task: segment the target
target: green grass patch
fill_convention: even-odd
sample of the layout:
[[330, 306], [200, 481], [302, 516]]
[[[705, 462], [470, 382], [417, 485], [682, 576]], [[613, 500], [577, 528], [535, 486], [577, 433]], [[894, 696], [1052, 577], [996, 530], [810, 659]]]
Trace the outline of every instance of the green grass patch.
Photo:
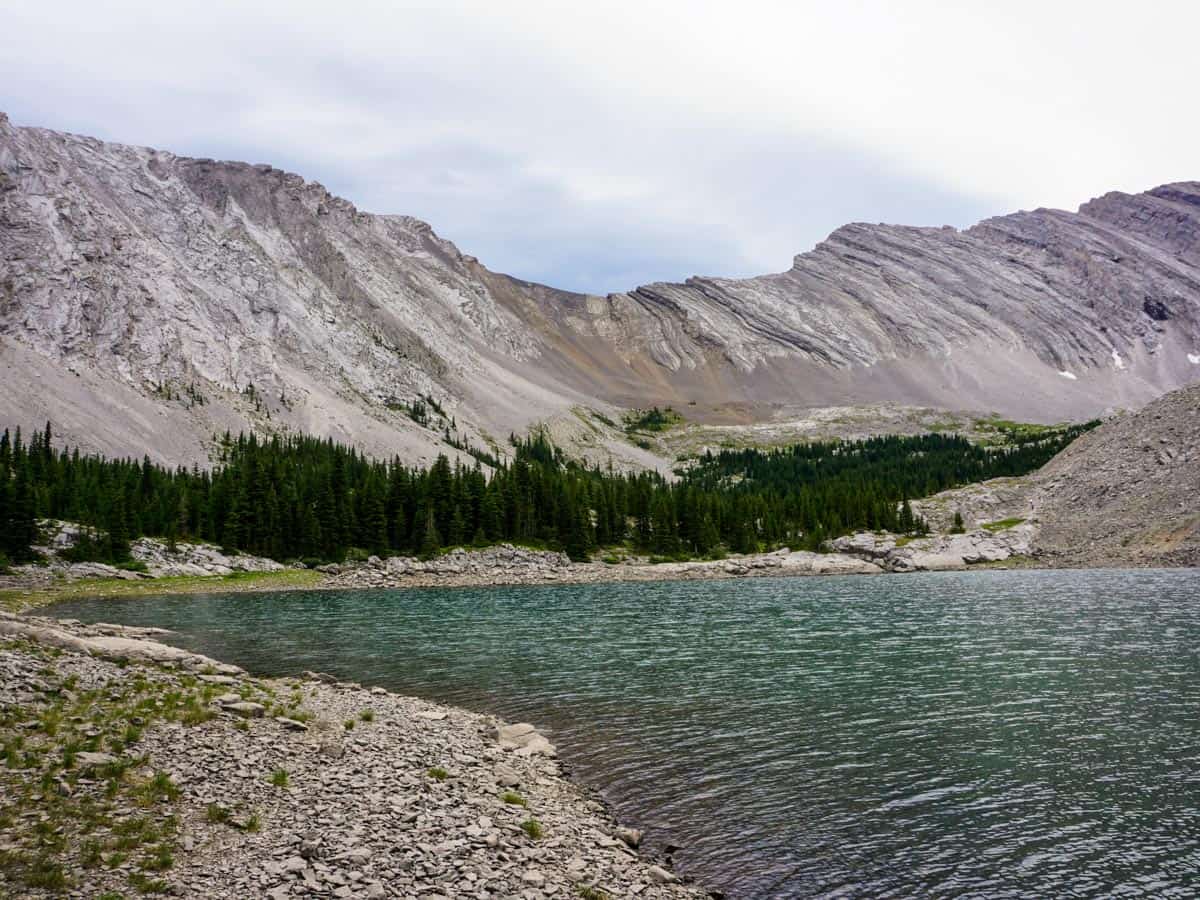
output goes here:
[[29, 854], [17, 851], [0, 850], [0, 871], [7, 877], [30, 888], [39, 889], [55, 892], [64, 892], [70, 885], [70, 881], [61, 863], [53, 856], [48, 853]]
[[167, 882], [161, 879], [151, 878], [140, 871], [130, 874], [129, 879], [130, 884], [139, 892], [145, 894], [164, 894], [169, 892], [169, 886]]
[[158, 845], [153, 850], [151, 854], [145, 858], [141, 864], [142, 870], [157, 872], [165, 871], [173, 866], [174, 862], [173, 856], [169, 848], [164, 845]]
[[429, 778], [439, 781], [439, 782], [444, 781], [449, 777], [448, 771], [441, 767], [435, 767], [428, 768], [427, 774]]
[[986, 530], [993, 533], [1008, 529], [1025, 523], [1025, 518], [1013, 517], [986, 523], [982, 523], [981, 527]]
[[279, 572], [238, 572], [225, 576], [178, 576], [130, 581], [115, 579], [92, 578], [73, 581], [60, 581], [33, 590], [21, 589], [7, 589], [0, 592], [0, 606], [11, 611], [19, 611], [67, 600], [93, 598], [154, 596], [202, 592], [207, 593], [259, 590], [283, 590], [311, 586], [321, 583], [323, 574], [310, 570], [286, 570]]
[[994, 416], [973, 420], [974, 431], [979, 435], [977, 442], [983, 446], [997, 446], [1031, 444], [1043, 441], [1071, 438], [1089, 430], [1099, 424], [1098, 419], [1081, 424], [1063, 423], [1053, 424], [1025, 423]]
[[181, 792], [179, 788], [166, 772], [158, 771], [135, 789], [135, 795], [143, 806], [150, 806], [162, 802], [173, 802], [179, 799]]
[[503, 803], [523, 807], [527, 807], [527, 801], [520, 795], [511, 791], [507, 791], [500, 797]]
[[660, 433], [684, 422], [684, 417], [669, 406], [661, 410], [656, 406], [648, 409], [631, 410], [624, 415], [624, 424], [626, 433], [631, 436], [640, 432]]

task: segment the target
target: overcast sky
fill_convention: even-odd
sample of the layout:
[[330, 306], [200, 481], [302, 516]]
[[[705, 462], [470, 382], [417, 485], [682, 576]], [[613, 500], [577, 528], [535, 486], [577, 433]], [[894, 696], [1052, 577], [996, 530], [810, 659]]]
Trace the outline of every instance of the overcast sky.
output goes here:
[[1071, 207], [1108, 189], [1138, 191], [1168, 181], [1200, 178], [1200, 118], [1195, 112], [1200, 4], [1075, 2], [702, 2], [661, 3], [389, 2], [73, 2], [0, 0], [0, 106], [13, 120], [195, 155], [268, 162], [314, 179], [368, 211], [414, 214], [494, 269], [568, 288], [604, 292], [695, 274], [744, 275], [787, 269], [793, 257], [848, 220], [966, 226], [983, 217], [1035, 206]]

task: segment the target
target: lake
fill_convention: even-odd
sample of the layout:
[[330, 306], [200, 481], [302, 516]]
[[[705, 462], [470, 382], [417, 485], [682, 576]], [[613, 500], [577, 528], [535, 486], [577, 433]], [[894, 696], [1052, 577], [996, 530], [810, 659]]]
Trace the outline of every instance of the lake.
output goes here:
[[624, 822], [646, 825], [656, 845], [676, 844], [675, 864], [707, 885], [736, 897], [881, 896], [1195, 896], [1200, 887], [1200, 570], [1008, 571], [470, 589], [205, 595], [70, 602], [54, 606], [51, 615], [174, 629], [170, 642], [273, 676], [312, 670], [545, 726], [577, 778], [603, 792]]

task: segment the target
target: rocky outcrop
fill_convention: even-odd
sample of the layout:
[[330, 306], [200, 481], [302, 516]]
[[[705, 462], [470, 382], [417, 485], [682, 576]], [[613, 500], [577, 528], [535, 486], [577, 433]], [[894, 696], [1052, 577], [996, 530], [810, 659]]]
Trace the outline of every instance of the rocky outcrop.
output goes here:
[[468, 551], [458, 547], [444, 555], [425, 560], [411, 557], [370, 558], [364, 563], [330, 564], [319, 566], [318, 570], [330, 576], [330, 584], [348, 587], [378, 587], [424, 581], [435, 583], [536, 583], [555, 580], [573, 570], [573, 562], [562, 552], [525, 549], [509, 544]]
[[702, 560], [651, 564], [643, 557], [631, 557], [619, 563], [572, 562], [565, 554], [500, 545], [471, 552], [459, 549], [429, 561], [407, 558], [372, 559], [364, 563], [350, 563], [319, 567], [329, 574], [329, 586], [352, 588], [378, 588], [434, 586], [473, 586], [701, 579], [797, 575], [806, 576], [834, 574], [879, 574], [883, 569], [873, 562], [845, 554], [792, 551], [786, 548], [771, 553], [734, 556], [717, 560]]
[[498, 744], [501, 749], [513, 751], [515, 757], [543, 756], [556, 757], [555, 747], [530, 723], [517, 723], [497, 726], [496, 735]]
[[23, 639], [64, 650], [111, 660], [173, 665], [194, 672], [204, 671], [227, 675], [244, 674], [240, 668], [217, 662], [211, 658], [160, 643], [151, 638], [166, 633], [160, 629], [142, 629], [129, 626], [104, 625], [86, 626], [71, 620], [58, 621], [23, 617], [0, 611], [0, 636]]
[[1013, 519], [1020, 519], [1027, 522], [1034, 522], [1037, 516], [1034, 495], [1035, 474], [1026, 476], [998, 478], [954, 488], [926, 498], [912, 501], [912, 508], [935, 532], [946, 533], [953, 528], [956, 514], [961, 516], [965, 530], [977, 530], [986, 524]]
[[122, 568], [99, 562], [72, 562], [63, 554], [78, 543], [82, 526], [75, 523], [44, 519], [39, 525], [44, 543], [33, 548], [43, 557], [41, 564], [12, 567], [19, 577], [32, 584], [45, 584], [61, 577], [71, 581], [88, 578], [106, 578], [132, 580], [177, 576], [224, 576], [238, 572], [255, 573], [284, 571], [287, 567], [275, 560], [236, 552], [226, 553], [213, 545], [178, 542], [173, 547], [165, 541], [154, 538], [139, 538], [130, 545], [131, 558], [141, 566], [135, 569]]
[[721, 560], [666, 563], [653, 566], [651, 570], [661, 577], [695, 578], [715, 577], [852, 574], [878, 574], [881, 570], [876, 564], [844, 554], [795, 551], [785, 548], [771, 553], [737, 556]]
[[[491, 272], [414, 218], [365, 214], [318, 185], [268, 166], [198, 159], [12, 124], [0, 113], [0, 375], [0, 422], [39, 425], [52, 418], [61, 437], [88, 450], [142, 454], [173, 462], [207, 462], [212, 433], [290, 428], [350, 441], [370, 452], [418, 461], [453, 450], [441, 440], [448, 425], [476, 446], [543, 420], [572, 419], [572, 407], [674, 403], [696, 421], [740, 423], [779, 419], [811, 407], [889, 403], [988, 411], [1039, 421], [1087, 417], [1121, 406], [1134, 407], [1200, 374], [1200, 184], [1181, 182], [1138, 195], [1109, 194], [1072, 212], [1039, 210], [991, 219], [965, 231], [862, 224], [844, 226], [782, 273], [747, 279], [693, 278], [681, 284], [654, 284], [603, 297], [558, 291]], [[419, 425], [404, 410], [423, 397], [434, 397], [445, 414]]]
[[980, 530], [962, 534], [941, 534], [909, 539], [885, 533], [866, 532], [840, 537], [829, 542], [829, 547], [837, 553], [868, 560], [884, 570], [891, 572], [935, 571], [963, 569], [975, 564], [1000, 562], [1029, 555], [1036, 528], [1033, 524], [1022, 523], [992, 531]]
[[25, 897], [127, 895], [147, 891], [191, 898], [389, 898], [475, 896], [538, 898], [584, 896], [677, 898], [705, 896], [667, 868], [633, 850], [636, 829], [619, 826], [603, 804], [566, 779], [549, 743], [536, 729], [332, 679], [262, 680], [160, 644], [157, 651], [138, 629], [126, 629], [126, 652], [91, 653], [107, 626], [0, 616], [0, 737], [10, 756], [0, 775], [7, 814], [0, 825], [6, 864], [0, 868], [0, 894]]
[[274, 560], [242, 553], [225, 553], [213, 545], [177, 542], [173, 549], [164, 541], [151, 538], [142, 538], [132, 542], [131, 551], [133, 558], [145, 564], [148, 572], [152, 577], [229, 575], [238, 572], [271, 572], [284, 570], [286, 566]]

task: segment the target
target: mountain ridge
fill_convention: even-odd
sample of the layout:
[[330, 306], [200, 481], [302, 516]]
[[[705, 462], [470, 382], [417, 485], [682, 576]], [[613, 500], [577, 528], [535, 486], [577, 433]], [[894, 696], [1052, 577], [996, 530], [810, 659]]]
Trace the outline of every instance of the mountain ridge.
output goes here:
[[[1144, 403], [1200, 374], [1200, 183], [1179, 182], [1136, 195], [1108, 193], [1071, 212], [1041, 209], [987, 219], [965, 230], [853, 223], [840, 228], [782, 272], [745, 279], [702, 277], [644, 285], [603, 296], [564, 291], [491, 271], [415, 217], [366, 213], [312, 181], [267, 165], [197, 159], [11, 123], [0, 112], [0, 374], [10, 386], [0, 416], [13, 423], [52, 418], [64, 436], [92, 451], [149, 454], [165, 461], [202, 462], [211, 433], [228, 429], [304, 431], [355, 442], [370, 452], [425, 461], [449, 448], [444, 429], [453, 427], [454, 443], [497, 448], [508, 433], [555, 422], [589, 451], [633, 466], [662, 463], [625, 442], [621, 429], [578, 423], [580, 408], [614, 421], [623, 408], [673, 403], [698, 422], [769, 422], [809, 408], [885, 403], [986, 411], [1037, 421], [1079, 419]], [[446, 413], [423, 426], [407, 414], [427, 397]]]

